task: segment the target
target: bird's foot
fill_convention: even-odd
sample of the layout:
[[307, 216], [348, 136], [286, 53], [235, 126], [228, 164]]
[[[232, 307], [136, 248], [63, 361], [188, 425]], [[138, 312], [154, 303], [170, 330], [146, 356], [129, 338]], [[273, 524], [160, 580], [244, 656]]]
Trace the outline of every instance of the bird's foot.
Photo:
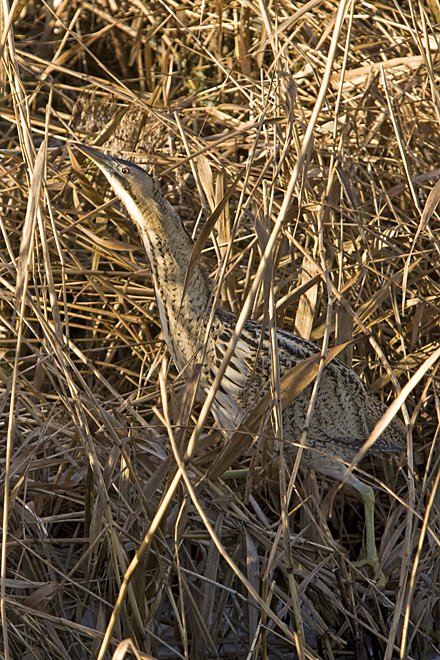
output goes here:
[[385, 575], [381, 569], [380, 563], [376, 553], [373, 554], [373, 555], [361, 560], [354, 562], [355, 568], [362, 568], [366, 567], [370, 568], [371, 572], [375, 578], [376, 587], [381, 588], [385, 587], [387, 583], [388, 579]]

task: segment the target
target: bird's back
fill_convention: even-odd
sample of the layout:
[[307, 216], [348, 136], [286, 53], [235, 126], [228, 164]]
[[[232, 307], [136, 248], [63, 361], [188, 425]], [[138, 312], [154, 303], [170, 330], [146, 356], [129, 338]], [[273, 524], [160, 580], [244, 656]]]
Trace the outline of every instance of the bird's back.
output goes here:
[[[386, 406], [377, 399], [354, 371], [335, 358], [324, 368], [311, 423], [307, 436], [308, 447], [330, 448], [327, 445], [335, 445], [334, 454], [345, 455], [344, 449], [356, 450], [361, 447], [386, 410]], [[213, 411], [219, 425], [228, 431], [234, 430], [270, 386], [271, 354], [268, 330], [261, 342], [262, 323], [247, 320], [234, 354], [227, 369], [213, 407]], [[235, 328], [236, 316], [220, 306], [215, 315], [207, 353], [204, 372], [205, 388], [210, 385], [216, 374]], [[282, 330], [277, 330], [279, 364], [281, 376], [306, 358], [320, 352], [320, 348], [312, 342]], [[312, 384], [303, 390], [283, 413], [283, 429], [284, 439], [292, 443], [300, 443], [313, 386]], [[402, 451], [405, 446], [406, 434], [404, 424], [395, 417], [374, 445], [373, 451]]]

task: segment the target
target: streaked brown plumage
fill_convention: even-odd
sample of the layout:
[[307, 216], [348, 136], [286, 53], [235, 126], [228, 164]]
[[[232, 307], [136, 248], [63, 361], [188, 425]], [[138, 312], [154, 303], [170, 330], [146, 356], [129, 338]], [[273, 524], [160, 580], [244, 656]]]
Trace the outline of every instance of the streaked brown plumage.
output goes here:
[[[210, 284], [201, 267], [196, 265], [192, 271], [182, 300], [186, 275], [190, 261], [193, 244], [176, 212], [163, 196], [155, 182], [143, 169], [132, 163], [104, 155], [88, 146], [76, 145], [102, 170], [138, 228], [150, 262], [164, 337], [177, 368], [181, 370], [192, 360], [200, 347], [210, 299]], [[307, 435], [307, 449], [303, 452], [302, 465], [342, 481], [345, 477], [346, 463], [350, 463], [387, 408], [368, 389], [354, 371], [335, 358], [324, 370], [310, 428]], [[230, 434], [253, 407], [268, 386], [271, 370], [271, 355], [268, 332], [261, 341], [262, 326], [259, 322], [247, 320], [212, 407], [212, 411], [219, 427]], [[234, 330], [237, 316], [218, 305], [205, 346], [205, 355], [199, 390], [201, 394], [208, 391], [215, 377]], [[314, 343], [279, 329], [277, 333], [280, 376], [304, 359], [321, 351]], [[360, 492], [365, 507], [367, 563], [379, 574], [379, 565], [374, 537], [374, 491], [351, 473], [345, 480]], [[289, 443], [299, 444], [312, 389], [310, 384], [283, 413], [283, 438]], [[397, 452], [405, 449], [405, 427], [396, 417], [376, 442], [372, 451]]]

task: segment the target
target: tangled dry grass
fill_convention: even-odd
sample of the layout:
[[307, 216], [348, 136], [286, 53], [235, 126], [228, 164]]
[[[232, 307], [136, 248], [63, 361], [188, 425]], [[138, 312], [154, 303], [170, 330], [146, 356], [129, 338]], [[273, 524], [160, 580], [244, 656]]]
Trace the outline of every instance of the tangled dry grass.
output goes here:
[[[202, 0], [45, 2], [3, 4], [0, 122], [1, 323], [1, 486], [3, 497], [1, 599], [1, 658], [83, 658], [134, 653], [143, 658], [434, 658], [440, 643], [439, 558], [438, 354], [440, 343], [439, 219], [435, 212], [423, 228], [420, 211], [439, 176], [439, 10], [437, 4], [381, 2]], [[363, 512], [355, 493], [318, 475], [298, 473], [290, 500], [284, 498], [290, 475], [269, 453], [239, 456], [224, 479], [205, 476], [224, 443], [210, 418], [188, 469], [193, 493], [179, 479], [169, 440], [170, 425], [185, 446], [200, 410], [189, 407], [186, 382], [178, 376], [164, 348], [146, 256], [130, 223], [94, 167], [68, 144], [80, 140], [147, 165], [194, 236], [228, 195], [201, 256], [214, 281], [222, 271], [221, 302], [239, 312], [252, 285], [267, 240], [291, 185], [294, 192], [251, 315], [261, 319], [272, 296], [278, 325], [314, 340], [339, 344], [354, 339], [342, 355], [388, 405], [416, 373], [403, 395], [412, 430], [406, 459], [370, 457], [361, 465], [376, 490], [376, 533], [388, 584], [382, 592], [354, 563], [363, 548]], [[107, 628], [128, 566], [141, 546], [142, 552], [111, 628]]]

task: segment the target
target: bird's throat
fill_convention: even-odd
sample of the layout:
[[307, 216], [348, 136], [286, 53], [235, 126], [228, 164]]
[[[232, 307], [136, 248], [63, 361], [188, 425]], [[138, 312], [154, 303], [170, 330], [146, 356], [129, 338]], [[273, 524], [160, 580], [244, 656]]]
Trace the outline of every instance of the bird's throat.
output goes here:
[[193, 244], [175, 210], [164, 197], [153, 181], [152, 197], [135, 195], [133, 191], [129, 192], [117, 181], [111, 180], [113, 187], [139, 230], [150, 263], [162, 329], [166, 343], [178, 368], [182, 369], [192, 358], [198, 350], [203, 334], [204, 321], [210, 299], [210, 286], [202, 268], [196, 264], [185, 290], [185, 283], [192, 252]]
[[191, 244], [182, 226], [183, 235], [167, 236], [158, 236], [153, 232], [145, 229], [141, 233], [148, 258], [150, 262], [161, 324], [166, 342], [177, 366], [180, 370], [193, 358], [203, 338], [203, 329], [210, 298], [209, 284], [205, 275], [200, 266], [196, 265], [185, 290], [186, 275], [191, 255]]

